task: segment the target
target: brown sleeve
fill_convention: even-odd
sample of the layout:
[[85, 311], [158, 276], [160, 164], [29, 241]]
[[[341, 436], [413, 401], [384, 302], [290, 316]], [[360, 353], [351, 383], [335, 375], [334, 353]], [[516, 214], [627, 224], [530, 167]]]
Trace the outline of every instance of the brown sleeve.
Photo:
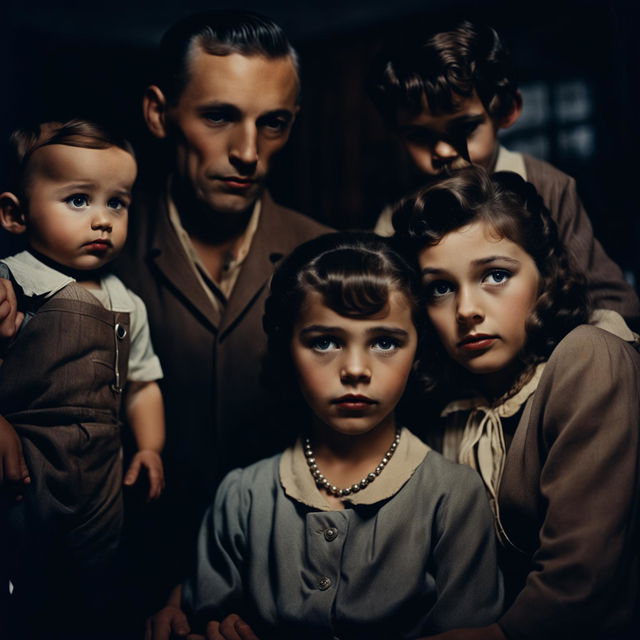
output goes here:
[[[525, 587], [499, 622], [509, 639], [571, 637], [601, 637], [624, 628], [637, 604], [637, 540], [640, 433], [640, 357], [630, 346], [604, 331], [584, 325], [573, 331], [556, 349], [548, 363], [535, 397], [527, 432], [541, 450], [541, 469], [539, 481], [542, 509], [539, 543]], [[536, 457], [536, 451], [530, 451], [530, 460]]]
[[588, 277], [590, 298], [595, 308], [611, 309], [621, 314], [634, 329], [640, 327], [640, 303], [634, 290], [624, 279], [621, 269], [606, 253], [599, 241], [594, 237], [592, 225], [578, 194], [575, 180], [548, 164], [525, 155], [524, 157], [528, 180], [533, 183], [545, 202], [558, 226], [560, 237], [567, 247], [576, 264]]

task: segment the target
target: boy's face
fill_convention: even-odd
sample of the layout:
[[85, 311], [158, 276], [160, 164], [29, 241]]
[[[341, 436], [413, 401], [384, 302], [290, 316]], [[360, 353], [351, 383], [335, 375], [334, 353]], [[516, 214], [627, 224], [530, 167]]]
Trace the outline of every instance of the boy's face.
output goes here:
[[165, 129], [176, 141], [176, 176], [192, 191], [195, 198], [213, 211], [230, 214], [247, 211], [261, 195], [273, 156], [287, 142], [297, 109], [298, 77], [291, 58], [268, 59], [261, 56], [246, 56], [236, 53], [224, 56], [212, 55], [197, 48], [190, 61], [189, 80], [176, 105], [168, 108]]
[[457, 169], [469, 164], [480, 165], [491, 171], [494, 167], [498, 149], [497, 126], [489, 115], [478, 96], [474, 94], [471, 98], [460, 98], [457, 102], [455, 110], [451, 112], [434, 114], [430, 109], [424, 96], [421, 111], [417, 114], [406, 109], [399, 109], [397, 116], [397, 131], [404, 146], [419, 171], [430, 176], [436, 176], [446, 169]]
[[131, 199], [131, 192], [137, 169], [135, 160], [129, 153], [117, 147], [102, 149], [91, 149], [56, 144], [38, 148], [29, 160], [26, 200], [23, 204], [24, 218], [29, 245], [36, 251], [64, 266], [80, 270], [98, 269], [114, 258], [124, 245], [127, 233], [128, 211]]

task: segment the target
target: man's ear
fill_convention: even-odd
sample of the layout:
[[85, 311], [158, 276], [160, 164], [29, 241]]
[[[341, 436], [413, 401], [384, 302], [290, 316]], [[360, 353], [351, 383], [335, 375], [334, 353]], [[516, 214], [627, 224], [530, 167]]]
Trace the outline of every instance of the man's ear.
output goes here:
[[23, 234], [26, 230], [25, 217], [19, 200], [15, 194], [11, 192], [5, 192], [0, 194], [0, 225], [7, 231], [13, 234]]
[[157, 85], [151, 85], [146, 90], [143, 99], [143, 113], [147, 126], [150, 131], [156, 138], [163, 139], [167, 137], [167, 102], [163, 92]]
[[523, 105], [522, 94], [518, 89], [513, 98], [513, 99], [510, 111], [502, 118], [498, 124], [498, 128], [505, 129], [511, 127], [519, 118], [522, 112]]

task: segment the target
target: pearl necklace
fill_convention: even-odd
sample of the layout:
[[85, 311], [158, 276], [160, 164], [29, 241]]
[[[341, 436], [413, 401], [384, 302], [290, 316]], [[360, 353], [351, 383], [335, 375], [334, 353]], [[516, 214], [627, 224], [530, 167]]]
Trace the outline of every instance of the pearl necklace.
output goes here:
[[305, 437], [303, 443], [304, 454], [311, 474], [315, 481], [318, 487], [323, 489], [335, 497], [344, 497], [364, 489], [379, 476], [397, 449], [400, 439], [401, 431], [398, 427], [393, 441], [389, 449], [384, 455], [380, 462], [376, 467], [374, 471], [370, 472], [357, 483], [345, 488], [339, 488], [332, 484], [319, 470], [311, 445], [309, 437]]

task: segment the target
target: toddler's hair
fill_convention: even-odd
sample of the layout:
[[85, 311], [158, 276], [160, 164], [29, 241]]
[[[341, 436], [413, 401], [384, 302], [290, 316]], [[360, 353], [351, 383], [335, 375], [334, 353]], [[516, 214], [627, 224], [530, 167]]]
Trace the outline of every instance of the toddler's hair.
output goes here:
[[422, 99], [426, 98], [429, 108], [435, 114], [449, 113], [455, 111], [458, 100], [470, 98], [475, 91], [493, 120], [499, 120], [508, 114], [512, 108], [517, 94], [517, 87], [508, 50], [494, 29], [486, 26], [465, 21], [450, 29], [437, 31], [417, 41], [403, 39], [387, 46], [380, 54], [372, 69], [369, 84], [370, 96], [387, 123], [394, 123], [399, 109], [408, 109], [410, 113], [417, 114], [422, 110]]
[[36, 150], [42, 147], [57, 144], [68, 146], [93, 149], [105, 149], [113, 147], [118, 147], [129, 153], [135, 158], [135, 154], [132, 146], [126, 139], [115, 134], [102, 125], [90, 121], [78, 119], [73, 119], [66, 122], [53, 121], [41, 123], [31, 127], [25, 127], [13, 131], [9, 139], [9, 180], [8, 189], [21, 197], [25, 196], [25, 187], [28, 182], [28, 167], [30, 158]]
[[[527, 322], [527, 343], [521, 358], [528, 367], [546, 359], [561, 339], [577, 325], [588, 322], [589, 310], [585, 277], [572, 264], [566, 249], [559, 238], [556, 225], [534, 186], [512, 172], [498, 172], [491, 175], [483, 168], [473, 166], [458, 170], [448, 178], [422, 189], [401, 201], [395, 209], [393, 218], [397, 241], [405, 254], [416, 257], [424, 248], [436, 245], [448, 233], [477, 222], [486, 222], [498, 237], [506, 238], [519, 245], [532, 257], [541, 276], [539, 296]], [[443, 377], [444, 366], [449, 360], [431, 328], [424, 346], [430, 350], [420, 361], [428, 388], [435, 386]]]

